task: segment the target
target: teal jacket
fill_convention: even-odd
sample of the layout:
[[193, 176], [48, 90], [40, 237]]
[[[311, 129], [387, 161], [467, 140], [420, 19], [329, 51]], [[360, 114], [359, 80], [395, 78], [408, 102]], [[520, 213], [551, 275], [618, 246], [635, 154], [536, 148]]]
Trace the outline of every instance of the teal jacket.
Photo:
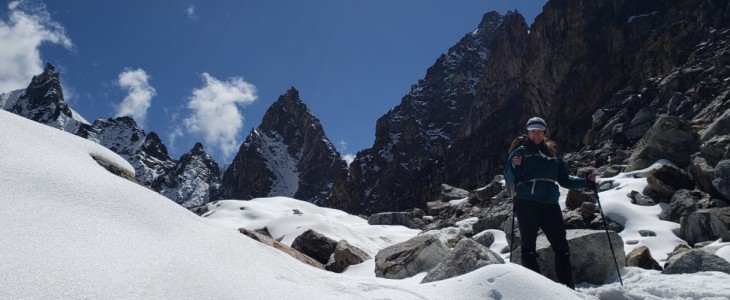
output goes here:
[[[552, 157], [540, 150], [538, 146], [531, 142], [527, 141], [512, 151], [508, 157], [504, 173], [505, 179], [508, 184], [516, 184], [514, 198], [523, 199], [550, 204], [558, 204], [560, 194], [558, 184], [563, 187], [570, 189], [582, 189], [587, 187], [587, 179], [568, 175], [567, 170], [561, 157]], [[520, 166], [512, 166], [512, 158], [518, 154], [522, 156], [522, 161]]]

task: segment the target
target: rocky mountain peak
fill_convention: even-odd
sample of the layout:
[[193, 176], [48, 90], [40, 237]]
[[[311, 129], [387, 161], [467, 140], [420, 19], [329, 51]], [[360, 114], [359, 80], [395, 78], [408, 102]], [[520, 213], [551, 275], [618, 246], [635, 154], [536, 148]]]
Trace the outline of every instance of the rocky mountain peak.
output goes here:
[[9, 111], [27, 118], [68, 132], [75, 133], [81, 125], [88, 123], [69, 108], [64, 98], [59, 75], [54, 66], [49, 63], [41, 74], [33, 76], [31, 82], [24, 92], [13, 106], [7, 108]]
[[266, 112], [259, 127], [251, 131], [246, 140], [241, 146], [233, 162], [223, 175], [224, 198], [245, 199], [273, 196], [286, 196], [321, 204], [330, 194], [334, 181], [345, 179], [346, 165], [325, 134], [319, 121], [311, 112], [299, 97], [299, 92], [292, 87], [277, 99]]
[[214, 159], [203, 150], [203, 145], [198, 142], [194, 146], [189, 152], [181, 156], [174, 169], [166, 175], [164, 184], [161, 188], [160, 193], [185, 207], [189, 208], [203, 205], [210, 201], [220, 199], [222, 191], [220, 167]]
[[203, 145], [199, 142], [196, 142], [193, 148], [189, 153], [192, 155], [199, 156], [205, 153]]

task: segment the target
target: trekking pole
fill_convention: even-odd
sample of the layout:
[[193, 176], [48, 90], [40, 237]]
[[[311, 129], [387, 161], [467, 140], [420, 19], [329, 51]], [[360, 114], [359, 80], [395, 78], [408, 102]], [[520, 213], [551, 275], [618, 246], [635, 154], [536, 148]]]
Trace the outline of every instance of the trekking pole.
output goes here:
[[600, 213], [602, 218], [608, 241], [611, 252], [614, 260], [615, 266], [617, 271], [621, 286], [623, 287], [623, 283], [621, 275], [614, 250], [608, 230], [607, 222], [602, 209], [599, 198], [597, 188], [597, 184], [594, 180], [593, 184], [591, 184], [594, 195], [599, 208]]
[[515, 208], [515, 204], [514, 193], [515, 195], [514, 189], [516, 189], [516, 183], [515, 185], [510, 192], [510, 196], [513, 202], [512, 206], [512, 220], [510, 229], [511, 229], [510, 250], [510, 263], [514, 262], [513, 261], [514, 249], [515, 251], [514, 242], [514, 232], [515, 216], [516, 212]]
[[[517, 166], [519, 169], [516, 168], [515, 181], [514, 185], [510, 191], [510, 197], [513, 203], [512, 206], [512, 219], [511, 228], [510, 251], [510, 263], [514, 262], [513, 261], [513, 257], [515, 248], [514, 243], [514, 229], [516, 212], [515, 205], [515, 200], [514, 196], [516, 195], [516, 189], [518, 184], [521, 171], [521, 166]], [[508, 188], [509, 190], [509, 185]]]

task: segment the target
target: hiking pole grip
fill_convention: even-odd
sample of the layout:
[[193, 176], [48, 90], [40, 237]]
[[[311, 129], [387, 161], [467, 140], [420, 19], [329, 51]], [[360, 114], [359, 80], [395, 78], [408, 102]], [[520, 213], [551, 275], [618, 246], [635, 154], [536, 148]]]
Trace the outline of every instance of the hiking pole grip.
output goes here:
[[599, 198], [597, 189], [597, 185], [595, 181], [593, 181], [593, 185], [589, 183], [592, 181], [588, 180], [589, 184], [594, 192], [594, 196], [596, 200], [602, 219], [606, 233], [609, 245], [614, 261], [616, 269], [620, 282], [620, 283], [623, 288], [623, 283], [621, 274], [619, 268], [614, 250], [608, 229], [607, 223]]

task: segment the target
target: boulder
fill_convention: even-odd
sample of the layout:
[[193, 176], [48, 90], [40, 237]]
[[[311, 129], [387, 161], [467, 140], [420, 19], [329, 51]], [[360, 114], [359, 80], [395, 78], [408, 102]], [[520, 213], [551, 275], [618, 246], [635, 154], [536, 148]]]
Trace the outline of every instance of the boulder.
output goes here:
[[445, 184], [441, 184], [441, 189], [440, 200], [443, 202], [448, 202], [452, 200], [463, 199], [468, 197], [469, 196], [469, 192], [465, 190], [453, 187], [449, 185]]
[[375, 258], [375, 272], [376, 276], [390, 279], [403, 279], [431, 269], [443, 260], [449, 254], [449, 249], [436, 236], [426, 234], [415, 237], [407, 241], [387, 247], [378, 252]]
[[686, 216], [698, 210], [710, 208], [711, 206], [710, 196], [703, 192], [695, 190], [693, 191], [682, 189], [674, 194], [670, 201], [670, 205], [664, 210], [663, 210], [659, 216], [661, 220], [669, 221], [671, 222], [680, 223], [681, 218]]
[[730, 241], [730, 207], [713, 208], [695, 211], [690, 214], [681, 220], [680, 225], [680, 232], [679, 237], [685, 240], [691, 245], [700, 242], [716, 240], [720, 238], [726, 241]]
[[292, 243], [292, 248], [293, 248], [313, 258], [323, 264], [327, 264], [331, 255], [333, 254], [337, 245], [337, 242], [311, 229], [310, 229], [296, 237]]
[[504, 188], [503, 184], [500, 182], [504, 179], [502, 175], [498, 175], [486, 186], [469, 192], [468, 199], [469, 202], [474, 205], [489, 202], [491, 201], [493, 197], [497, 196]]
[[682, 189], [693, 190], [695, 186], [693, 181], [689, 174], [682, 170], [671, 164], [665, 164], [658, 168], [651, 171], [647, 177], [647, 183], [656, 193], [659, 197], [665, 201], [669, 200], [677, 190]]
[[712, 183], [714, 179], [714, 167], [709, 164], [707, 160], [703, 157], [699, 155], [692, 156], [692, 163], [689, 170], [697, 185], [699, 189], [716, 197], [720, 195], [714, 187]]
[[697, 249], [693, 249], [684, 252], [677, 255], [676, 259], [663, 270], [661, 274], [681, 274], [711, 271], [716, 271], [730, 274], [730, 262], [718, 256], [708, 253], [705, 251]]
[[648, 197], [637, 191], [632, 190], [627, 196], [631, 199], [631, 203], [638, 205], [645, 206], [652, 206], [656, 204], [652, 198]]
[[566, 199], [565, 204], [568, 209], [573, 210], [581, 207], [584, 202], [594, 202], [592, 195], [589, 195], [577, 190], [569, 190]]
[[416, 208], [410, 211], [402, 212], [387, 212], [372, 214], [368, 219], [368, 224], [373, 225], [400, 225], [405, 226], [409, 228], [416, 229], [422, 229], [426, 226], [426, 222], [422, 219], [426, 214], [421, 210]]
[[730, 159], [725, 159], [718, 163], [714, 170], [714, 179], [712, 182], [713, 186], [721, 195], [727, 199], [730, 199]]
[[440, 214], [443, 211], [450, 207], [450, 205], [448, 202], [444, 202], [439, 200], [439, 201], [426, 202], [427, 213], [432, 216]]
[[662, 267], [658, 263], [656, 260], [654, 260], [648, 247], [644, 246], [640, 246], [635, 248], [626, 256], [625, 261], [625, 266], [632, 266], [641, 268], [649, 270], [657, 270], [661, 271]]
[[714, 120], [708, 127], [701, 131], [701, 141], [705, 142], [716, 136], [730, 135], [730, 110], [727, 110], [719, 117]]
[[666, 268], [670, 265], [674, 263], [680, 256], [680, 254], [681, 254], [688, 251], [692, 249], [693, 248], [686, 244], [680, 244], [676, 246], [675, 247], [671, 253], [668, 253], [668, 255], [667, 259], [664, 264], [664, 268]]
[[627, 167], [627, 171], [644, 169], [650, 166], [660, 159], [667, 159], [681, 168], [689, 167], [690, 163], [690, 156], [699, 150], [699, 136], [692, 128], [689, 122], [681, 118], [672, 116], [662, 115], [638, 142], [629, 160]]
[[[625, 265], [625, 255], [622, 238], [615, 232], [609, 230], [609, 234], [614, 251], [612, 255], [605, 230], [585, 230], [580, 229], [576, 230], [567, 230], [567, 237], [571, 251], [571, 261], [574, 278], [576, 283], [586, 282], [594, 284], [603, 284], [610, 276], [616, 272], [616, 263], [619, 267]], [[542, 234], [538, 236], [537, 243], [538, 262], [542, 274], [547, 277], [555, 281], [557, 281], [554, 264], [554, 253], [546, 237]], [[513, 261], [521, 264], [521, 249], [517, 249]], [[618, 261], [613, 261], [615, 256]]]
[[328, 270], [333, 272], [340, 273], [347, 269], [351, 265], [355, 265], [363, 262], [371, 258], [366, 252], [356, 247], [351, 245], [346, 240], [342, 240], [337, 243], [334, 253], [330, 257], [325, 267]]
[[447, 255], [445, 259], [433, 268], [424, 278], [421, 283], [433, 282], [450, 278], [465, 274], [487, 265], [496, 264], [503, 264], [504, 260], [496, 253], [486, 247], [471, 239], [462, 239], [456, 245], [452, 251]]
[[264, 244], [275, 248], [283, 252], [308, 265], [324, 270], [326, 268], [323, 264], [307, 255], [304, 254], [297, 250], [271, 238], [257, 232], [248, 230], [244, 228], [240, 228], [239, 232], [255, 240]]
[[490, 232], [482, 232], [472, 237], [473, 240], [482, 245], [488, 248], [494, 243], [495, 239], [494, 235]]
[[730, 158], [727, 155], [728, 150], [730, 147], [730, 134], [725, 134], [727, 135], [714, 136], [708, 140], [703, 142], [700, 148], [700, 152], [701, 156], [705, 158], [710, 166], [714, 167], [721, 160]]
[[585, 219], [592, 219], [594, 218], [596, 213], [597, 213], [597, 204], [593, 202], [583, 202], [579, 210], [582, 218]]

